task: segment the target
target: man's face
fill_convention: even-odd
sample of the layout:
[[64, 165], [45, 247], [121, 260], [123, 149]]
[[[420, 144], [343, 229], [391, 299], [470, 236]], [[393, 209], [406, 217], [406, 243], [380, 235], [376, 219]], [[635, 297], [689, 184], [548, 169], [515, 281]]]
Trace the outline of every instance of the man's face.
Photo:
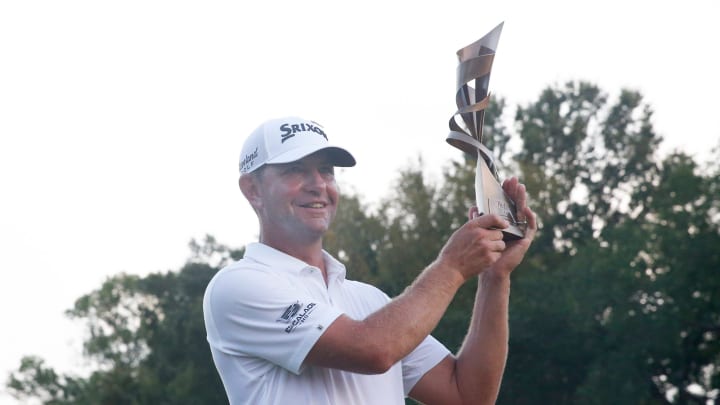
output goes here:
[[330, 164], [326, 152], [319, 151], [298, 161], [284, 164], [267, 165], [259, 176], [258, 181], [259, 206], [257, 207], [261, 220], [263, 237], [288, 240], [300, 238], [312, 241], [322, 236], [328, 229], [335, 216], [339, 197], [334, 176], [334, 166]]

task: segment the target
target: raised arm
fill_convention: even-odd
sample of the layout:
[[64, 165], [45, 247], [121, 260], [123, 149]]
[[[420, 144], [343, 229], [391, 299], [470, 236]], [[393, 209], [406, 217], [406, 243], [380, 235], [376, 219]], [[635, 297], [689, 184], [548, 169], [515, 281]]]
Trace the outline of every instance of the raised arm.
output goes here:
[[381, 309], [362, 320], [355, 320], [343, 315], [330, 325], [306, 357], [304, 363], [362, 373], [382, 373], [411, 352], [437, 325], [456, 292], [464, 282], [494, 265], [505, 249], [501, 231], [497, 230], [506, 227], [507, 223], [499, 217], [490, 215], [471, 219], [452, 235], [438, 256], [404, 292]]
[[499, 259], [478, 277], [478, 287], [470, 325], [464, 342], [456, 357], [449, 356], [423, 376], [411, 392], [410, 396], [427, 404], [491, 404], [495, 403], [499, 390], [507, 357], [509, 333], [508, 328], [508, 311], [510, 288], [510, 274], [522, 260], [536, 233], [537, 225], [534, 213], [527, 207], [525, 188], [515, 177], [503, 183], [504, 190], [517, 202], [520, 219], [527, 219], [528, 225], [525, 238], [509, 243]]

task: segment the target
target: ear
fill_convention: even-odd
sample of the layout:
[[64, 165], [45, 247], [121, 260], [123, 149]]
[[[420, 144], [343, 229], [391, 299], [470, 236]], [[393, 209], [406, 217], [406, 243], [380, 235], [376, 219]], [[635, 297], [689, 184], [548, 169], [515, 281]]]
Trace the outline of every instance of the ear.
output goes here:
[[250, 203], [254, 209], [258, 209], [262, 204], [262, 200], [260, 195], [259, 190], [258, 180], [256, 176], [249, 174], [242, 174], [239, 179], [239, 186], [241, 191], [245, 197]]

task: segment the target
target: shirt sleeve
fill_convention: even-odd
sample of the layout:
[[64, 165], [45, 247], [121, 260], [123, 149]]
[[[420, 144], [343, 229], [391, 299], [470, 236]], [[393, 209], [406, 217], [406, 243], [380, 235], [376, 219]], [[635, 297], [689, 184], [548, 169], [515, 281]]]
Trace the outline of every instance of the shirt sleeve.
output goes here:
[[231, 355], [241, 355], [263, 358], [296, 374], [300, 373], [304, 359], [310, 350], [327, 328], [341, 313], [338, 309], [311, 297], [308, 293], [294, 286], [291, 281], [268, 272], [245, 269], [235, 269], [217, 275], [208, 287], [204, 303], [206, 307], [208, 340], [216, 349]]
[[402, 367], [404, 394], [407, 396], [417, 382], [421, 379], [423, 375], [434, 367], [448, 355], [451, 354], [449, 350], [432, 336], [428, 336], [409, 354], [402, 360]]

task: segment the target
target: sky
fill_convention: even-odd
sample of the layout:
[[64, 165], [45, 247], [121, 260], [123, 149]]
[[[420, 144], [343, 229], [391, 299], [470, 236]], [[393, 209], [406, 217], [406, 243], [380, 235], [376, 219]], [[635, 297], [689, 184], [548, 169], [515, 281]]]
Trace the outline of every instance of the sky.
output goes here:
[[[63, 315], [80, 296], [98, 288], [107, 277], [123, 272], [137, 274], [178, 269], [189, 256], [188, 241], [211, 233], [222, 243], [239, 247], [257, 238], [256, 218], [237, 188], [239, 154], [244, 137], [265, 119], [296, 114], [322, 123], [332, 142], [348, 148], [359, 162], [355, 168], [337, 170], [342, 189], [360, 193], [369, 205], [389, 192], [398, 169], [422, 159], [431, 175], [462, 153], [444, 143], [454, 106], [456, 51], [505, 21], [490, 80], [490, 91], [505, 98], [509, 106], [530, 104], [544, 88], [574, 80], [589, 80], [615, 98], [623, 87], [640, 91], [655, 112], [652, 123], [664, 140], [661, 153], [680, 149], [702, 161], [720, 140], [720, 130], [716, 124], [720, 61], [714, 54], [720, 34], [720, 3], [713, 1], [670, 2], [613, 0], [590, 2], [555, 0], [396, 2], [370, 0], [351, 4], [335, 1], [275, 2], [188, 1], [0, 1], [0, 263], [5, 282], [0, 283], [0, 312], [4, 331], [0, 351], [0, 383], [25, 355], [37, 355], [61, 372], [81, 372], [87, 366], [82, 357], [83, 325]], [[0, 393], [0, 405], [16, 403], [5, 393]]]

